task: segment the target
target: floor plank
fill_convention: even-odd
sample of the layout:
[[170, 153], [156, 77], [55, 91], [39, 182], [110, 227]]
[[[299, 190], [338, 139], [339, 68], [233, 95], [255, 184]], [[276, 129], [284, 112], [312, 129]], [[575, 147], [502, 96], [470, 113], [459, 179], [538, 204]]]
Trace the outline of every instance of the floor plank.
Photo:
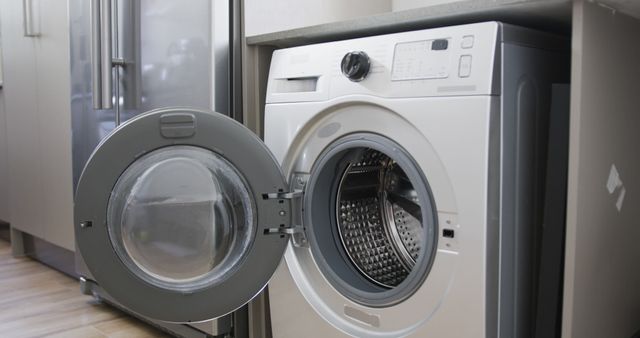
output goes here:
[[160, 337], [168, 337], [166, 334], [144, 323], [94, 299], [80, 293], [77, 281], [48, 267], [28, 258], [12, 258], [10, 244], [0, 239], [0, 302], [0, 336], [15, 338], [48, 337], [60, 338], [64, 337], [103, 338], [117, 338], [132, 337], [137, 338]]

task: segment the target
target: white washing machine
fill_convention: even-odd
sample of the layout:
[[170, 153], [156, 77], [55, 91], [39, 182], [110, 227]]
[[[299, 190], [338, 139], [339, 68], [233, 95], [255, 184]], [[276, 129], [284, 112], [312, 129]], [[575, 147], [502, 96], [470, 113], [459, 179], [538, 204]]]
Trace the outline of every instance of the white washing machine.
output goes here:
[[540, 221], [542, 175], [551, 82], [563, 77], [564, 41], [529, 30], [491, 22], [372, 37], [275, 51], [268, 86], [266, 112], [266, 145], [245, 127], [223, 115], [186, 107], [158, 109], [132, 118], [108, 135], [93, 152], [79, 180], [75, 202], [75, 230], [78, 248], [90, 275], [84, 276], [87, 286], [95, 283], [121, 305], [145, 318], [171, 323], [197, 323], [229, 314], [255, 297], [269, 283], [272, 326], [274, 337], [333, 337], [343, 335], [362, 337], [527, 337], [531, 330], [536, 250], [534, 238]]
[[280, 163], [294, 190], [305, 191], [299, 202], [303, 210], [296, 224], [303, 225], [307, 242], [292, 241], [287, 248], [284, 260], [269, 285], [273, 337], [402, 337], [529, 337], [533, 333], [537, 255], [537, 238], [541, 224], [546, 133], [552, 82], [566, 81], [566, 42], [539, 32], [492, 22], [386, 35], [279, 50], [273, 53], [265, 109], [265, 141]]

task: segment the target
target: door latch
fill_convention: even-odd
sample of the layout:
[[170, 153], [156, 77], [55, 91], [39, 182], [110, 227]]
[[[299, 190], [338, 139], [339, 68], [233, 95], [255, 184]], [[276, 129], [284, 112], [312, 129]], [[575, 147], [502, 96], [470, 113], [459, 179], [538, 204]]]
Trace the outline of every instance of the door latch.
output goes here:
[[[279, 235], [283, 236], [286, 235], [290, 236], [294, 246], [299, 247], [303, 247], [307, 246], [308, 242], [306, 234], [305, 227], [301, 225], [291, 225], [287, 226], [282, 226], [275, 228], [269, 228], [264, 230], [264, 235]], [[265, 194], [262, 196], [266, 199], [283, 200], [292, 200], [292, 214], [296, 214], [295, 210], [301, 204], [301, 200], [304, 194], [302, 190], [295, 190], [290, 192], [278, 192]]]

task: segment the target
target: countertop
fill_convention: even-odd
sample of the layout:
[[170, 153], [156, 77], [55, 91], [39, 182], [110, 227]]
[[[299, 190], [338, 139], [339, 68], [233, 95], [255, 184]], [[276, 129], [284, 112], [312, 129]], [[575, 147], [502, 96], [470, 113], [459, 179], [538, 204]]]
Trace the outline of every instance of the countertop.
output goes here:
[[358, 18], [349, 20], [289, 30], [246, 37], [247, 45], [268, 45], [280, 48], [350, 38], [383, 34], [409, 30], [484, 21], [499, 21], [564, 33], [570, 32], [572, 4], [572, 0], [477, 0], [457, 2]]

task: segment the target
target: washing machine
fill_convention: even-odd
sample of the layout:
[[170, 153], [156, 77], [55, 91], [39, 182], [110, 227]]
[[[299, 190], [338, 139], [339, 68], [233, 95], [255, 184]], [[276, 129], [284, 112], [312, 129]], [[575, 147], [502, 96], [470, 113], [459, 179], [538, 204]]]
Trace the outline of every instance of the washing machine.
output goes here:
[[297, 201], [302, 212], [295, 224], [301, 225], [307, 241], [290, 241], [282, 263], [268, 286], [273, 337], [503, 337], [531, 337], [533, 332], [537, 271], [545, 166], [546, 143], [552, 82], [567, 82], [567, 41], [538, 32], [495, 22], [489, 22], [379, 36], [278, 50], [273, 54], [267, 92], [265, 115], [265, 141], [290, 179], [291, 191], [305, 192]]
[[378, 36], [279, 50], [273, 53], [265, 107], [265, 143], [244, 126], [220, 114], [187, 107], [161, 108], [130, 119], [105, 138], [92, 154], [79, 180], [75, 203], [75, 230], [79, 251], [92, 278], [118, 303], [141, 316], [162, 322], [197, 323], [227, 315], [250, 301], [269, 284], [270, 315], [274, 337], [334, 337], [345, 335], [360, 337], [526, 337], [531, 327], [535, 266], [535, 229], [539, 226], [545, 131], [548, 116], [550, 84], [563, 74], [560, 64], [566, 42], [536, 31], [491, 22]]

